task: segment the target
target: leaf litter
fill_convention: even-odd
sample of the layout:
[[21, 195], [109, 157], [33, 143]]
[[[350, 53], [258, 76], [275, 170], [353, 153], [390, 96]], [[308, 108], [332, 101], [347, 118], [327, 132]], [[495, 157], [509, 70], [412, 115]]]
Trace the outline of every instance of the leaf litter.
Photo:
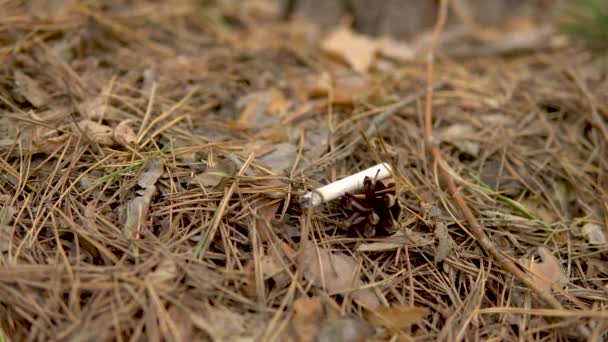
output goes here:
[[[319, 40], [305, 26], [272, 19], [269, 11], [218, 2], [179, 2], [170, 6], [159, 2], [111, 1], [103, 5], [87, 0], [54, 2], [46, 15], [46, 2], [7, 2], [0, 25], [0, 49], [6, 58], [0, 76], [0, 200], [4, 213], [0, 222], [0, 330], [12, 340], [36, 339], [109, 340], [114, 338], [208, 340], [340, 340], [435, 340], [444, 335], [487, 340], [543, 339], [590, 340], [606, 334], [604, 308], [608, 302], [605, 263], [606, 174], [604, 104], [607, 74], [604, 52], [573, 45], [565, 50], [551, 43], [562, 38], [538, 26], [552, 49], [534, 53], [511, 36], [459, 47], [461, 35], [450, 35], [434, 68], [442, 82], [434, 89], [433, 104], [437, 118], [437, 142], [459, 189], [488, 234], [507, 259], [518, 260], [536, 284], [559, 298], [564, 310], [547, 310], [479, 247], [445, 191], [436, 182], [420, 126], [421, 90], [425, 90], [424, 35], [409, 41], [361, 35], [343, 27]], [[393, 162], [403, 214], [392, 236], [376, 239], [349, 236], [339, 230], [344, 215], [333, 201], [309, 212], [297, 204], [301, 194], [381, 162]], [[525, 252], [534, 249], [540, 261]], [[204, 252], [194, 253], [203, 240]], [[520, 54], [503, 54], [514, 47]], [[481, 292], [478, 277], [485, 276]]]

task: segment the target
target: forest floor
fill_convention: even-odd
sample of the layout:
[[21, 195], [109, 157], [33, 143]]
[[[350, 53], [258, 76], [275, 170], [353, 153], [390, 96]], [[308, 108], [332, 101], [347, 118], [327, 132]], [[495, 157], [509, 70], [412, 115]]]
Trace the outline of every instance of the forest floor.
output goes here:
[[[446, 28], [443, 37], [456, 43], [441, 42], [429, 80], [425, 55], [429, 35], [412, 42], [363, 37], [343, 28], [327, 36], [302, 21], [281, 22], [264, 2], [245, 2], [237, 8], [208, 6], [194, 1], [159, 2], [114, 0], [98, 5], [96, 1], [2, 2], [0, 30], [0, 340], [146, 340], [282, 341], [445, 340], [597, 340], [608, 332], [608, 59], [604, 50], [590, 49], [553, 31], [532, 27], [528, 42], [498, 35], [463, 44], [463, 35]], [[383, 162], [392, 165], [391, 189], [373, 194], [358, 213], [367, 225], [346, 223], [353, 210], [340, 199], [306, 209], [299, 199], [306, 192]], [[425, 105], [430, 97], [432, 113], [432, 140], [425, 133]], [[477, 228], [462, 213], [463, 202], [470, 209]], [[394, 190], [399, 201], [386, 201]], [[431, 152], [438, 145], [441, 161]]]

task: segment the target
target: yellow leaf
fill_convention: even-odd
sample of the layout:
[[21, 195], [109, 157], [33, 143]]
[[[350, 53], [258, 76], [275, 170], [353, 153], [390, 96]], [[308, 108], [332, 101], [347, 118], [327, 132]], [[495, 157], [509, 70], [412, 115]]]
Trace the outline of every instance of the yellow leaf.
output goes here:
[[374, 61], [377, 47], [375, 41], [359, 34], [357, 34], [347, 27], [341, 27], [331, 33], [322, 43], [322, 49], [328, 53], [342, 59], [352, 67], [356, 71], [364, 73], [368, 71]]

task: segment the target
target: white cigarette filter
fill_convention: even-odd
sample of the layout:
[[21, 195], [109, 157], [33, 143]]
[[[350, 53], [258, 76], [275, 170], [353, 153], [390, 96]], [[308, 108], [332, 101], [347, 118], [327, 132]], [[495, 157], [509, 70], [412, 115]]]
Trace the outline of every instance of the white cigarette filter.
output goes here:
[[390, 177], [391, 166], [385, 162], [372, 167], [322, 187], [310, 192], [303, 194], [300, 200], [301, 205], [305, 207], [314, 207], [323, 203], [333, 200], [342, 196], [348, 192], [354, 192], [363, 188], [364, 181], [365, 177], [375, 178], [381, 180]]

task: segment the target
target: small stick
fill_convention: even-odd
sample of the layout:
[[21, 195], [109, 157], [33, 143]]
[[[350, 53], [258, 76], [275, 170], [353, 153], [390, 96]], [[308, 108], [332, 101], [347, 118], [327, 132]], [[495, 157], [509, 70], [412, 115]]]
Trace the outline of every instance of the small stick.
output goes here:
[[326, 202], [333, 200], [342, 196], [348, 192], [353, 192], [363, 188], [364, 181], [365, 177], [375, 178], [379, 180], [387, 178], [391, 175], [391, 166], [387, 163], [381, 163], [352, 175], [302, 195], [300, 202], [302, 206], [307, 208], [314, 207]]
[[517, 279], [522, 282], [545, 302], [555, 309], [559, 310], [563, 310], [561, 303], [556, 299], [550, 291], [546, 291], [538, 286], [533, 277], [518, 267], [518, 266], [510, 257], [499, 250], [490, 237], [486, 234], [483, 226], [481, 226], [466, 201], [463, 194], [457, 189], [441, 155], [438, 142], [433, 138], [432, 119], [432, 112], [434, 54], [439, 36], [445, 22], [447, 13], [448, 0], [441, 0], [438, 18], [433, 32], [431, 44], [427, 57], [427, 90], [425, 102], [424, 121], [424, 131], [427, 145], [430, 146], [430, 150], [436, 171], [454, 200], [454, 204], [458, 207], [465, 220], [468, 222], [471, 233], [486, 252], [495, 259], [502, 269], [510, 273]]

